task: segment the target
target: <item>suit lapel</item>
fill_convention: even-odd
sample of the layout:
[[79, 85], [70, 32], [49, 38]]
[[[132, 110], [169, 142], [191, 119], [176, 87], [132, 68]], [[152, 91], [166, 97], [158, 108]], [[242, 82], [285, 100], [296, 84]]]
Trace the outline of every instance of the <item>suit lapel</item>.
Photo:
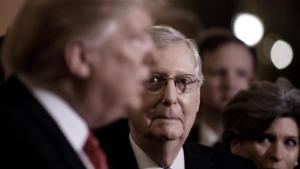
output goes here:
[[110, 169], [118, 169], [122, 168], [134, 169], [138, 169], [138, 167], [136, 159], [133, 151], [129, 141], [128, 134], [127, 136], [120, 138], [118, 144], [112, 145], [106, 149], [105, 150], [107, 154], [108, 158], [109, 165]]
[[185, 169], [216, 169], [213, 163], [207, 158], [205, 154], [200, 151], [194, 151], [194, 150], [189, 143], [186, 142], [183, 146], [185, 158]]
[[18, 105], [21, 113], [25, 116], [27, 120], [32, 122], [32, 134], [30, 137], [33, 143], [37, 143], [36, 145], [41, 154], [51, 161], [52, 159], [59, 160], [70, 168], [79, 169], [83, 169], [85, 168], [78, 156], [69, 143], [53, 119], [49, 115], [46, 111], [28, 90], [24, 85], [15, 78], [13, 78], [8, 80], [7, 85], [5, 86], [8, 98], [17, 105]]

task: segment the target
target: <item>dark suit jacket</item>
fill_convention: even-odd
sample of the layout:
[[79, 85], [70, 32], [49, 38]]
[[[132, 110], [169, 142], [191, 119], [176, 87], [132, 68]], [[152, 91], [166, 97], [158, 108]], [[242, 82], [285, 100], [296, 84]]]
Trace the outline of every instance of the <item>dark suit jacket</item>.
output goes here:
[[[229, 154], [219, 150], [207, 147], [197, 144], [189, 142], [186, 142], [183, 147], [184, 151], [185, 159], [185, 169], [254, 169], [255, 167], [254, 163], [243, 158]], [[125, 138], [119, 139], [117, 144], [112, 145], [106, 148], [105, 150], [107, 154], [110, 169], [138, 169], [137, 161], [136, 160], [133, 151], [129, 142], [128, 136]]]
[[11, 78], [5, 83], [0, 86], [0, 103], [1, 119], [0, 123], [1, 137], [1, 148], [0, 148], [2, 156], [1, 161], [1, 165], [11, 169], [31, 169], [35, 168], [40, 169], [83, 169], [85, 168], [81, 161], [52, 118], [48, 115], [46, 111], [25, 87], [24, 85], [15, 78]]

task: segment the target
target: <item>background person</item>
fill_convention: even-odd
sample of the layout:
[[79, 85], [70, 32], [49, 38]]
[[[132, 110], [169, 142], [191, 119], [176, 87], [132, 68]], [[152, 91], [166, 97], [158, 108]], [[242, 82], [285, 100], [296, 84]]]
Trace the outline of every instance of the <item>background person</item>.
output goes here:
[[203, 33], [202, 37], [200, 40], [199, 45], [200, 55], [203, 61], [203, 73], [205, 77], [205, 81], [201, 90], [201, 98], [202, 96], [200, 107], [195, 124], [190, 136], [190, 139], [199, 143], [209, 146], [213, 146], [219, 142], [223, 131], [222, 124], [222, 114], [226, 105], [240, 90], [244, 90], [248, 88], [251, 82], [253, 82], [255, 77], [256, 58], [251, 52], [249, 48], [241, 41], [235, 37], [229, 32], [223, 29], [210, 29]]
[[297, 161], [299, 154], [299, 146], [300, 118], [300, 90], [296, 89], [285, 79], [280, 79], [276, 84], [265, 82], [261, 82], [254, 85], [247, 91], [241, 91], [228, 105], [224, 114], [224, 128], [223, 141], [226, 148], [228, 150], [235, 154], [251, 159], [255, 161], [258, 169], [272, 168], [285, 169], [292, 169], [297, 165]]

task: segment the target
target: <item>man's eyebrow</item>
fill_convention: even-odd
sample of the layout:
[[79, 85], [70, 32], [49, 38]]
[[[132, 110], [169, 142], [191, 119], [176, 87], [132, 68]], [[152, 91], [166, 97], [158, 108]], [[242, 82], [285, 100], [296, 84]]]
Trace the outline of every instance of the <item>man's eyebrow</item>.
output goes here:
[[151, 73], [149, 74], [154, 75], [158, 75], [167, 76], [167, 73], [160, 71], [151, 71]]

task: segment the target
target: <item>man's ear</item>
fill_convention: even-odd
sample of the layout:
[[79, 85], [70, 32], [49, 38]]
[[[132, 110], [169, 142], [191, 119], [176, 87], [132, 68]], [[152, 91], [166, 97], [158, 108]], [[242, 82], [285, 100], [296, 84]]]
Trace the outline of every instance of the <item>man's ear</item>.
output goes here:
[[91, 68], [87, 58], [86, 59], [87, 55], [85, 55], [84, 49], [82, 44], [78, 42], [69, 42], [71, 43], [67, 43], [64, 51], [64, 55], [66, 63], [67, 66], [70, 72], [75, 76], [79, 78], [84, 79], [88, 78], [91, 74]]

